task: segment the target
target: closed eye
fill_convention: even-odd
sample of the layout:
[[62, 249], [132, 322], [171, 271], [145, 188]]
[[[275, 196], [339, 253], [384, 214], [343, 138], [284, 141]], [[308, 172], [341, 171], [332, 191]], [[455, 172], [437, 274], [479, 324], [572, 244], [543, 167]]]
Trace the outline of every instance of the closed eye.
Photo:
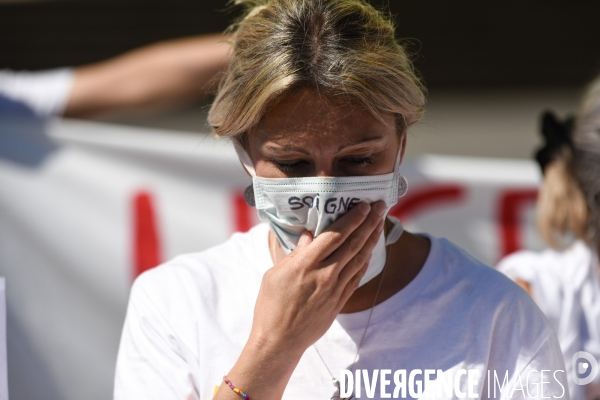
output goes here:
[[346, 158], [345, 161], [354, 166], [359, 166], [373, 163], [373, 161], [372, 157], [349, 157], [351, 158]]
[[273, 163], [276, 164], [279, 169], [283, 172], [288, 172], [296, 170], [303, 166], [304, 162], [306, 161], [300, 161], [289, 163], [283, 163], [273, 160]]

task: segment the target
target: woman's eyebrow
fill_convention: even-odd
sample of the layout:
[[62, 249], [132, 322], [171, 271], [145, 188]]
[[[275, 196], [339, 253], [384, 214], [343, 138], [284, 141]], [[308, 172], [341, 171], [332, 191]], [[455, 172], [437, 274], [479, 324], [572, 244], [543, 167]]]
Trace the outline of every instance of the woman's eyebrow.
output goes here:
[[382, 135], [378, 135], [374, 136], [371, 136], [363, 138], [360, 139], [352, 143], [349, 143], [343, 144], [338, 147], [338, 152], [344, 149], [345, 148], [353, 146], [362, 144], [373, 141], [378, 141], [384, 138], [384, 136]]
[[310, 153], [303, 148], [294, 146], [292, 145], [282, 145], [284, 146], [268, 144], [264, 146], [266, 149], [279, 152], [279, 151], [290, 152], [298, 152], [306, 155], [310, 155]]

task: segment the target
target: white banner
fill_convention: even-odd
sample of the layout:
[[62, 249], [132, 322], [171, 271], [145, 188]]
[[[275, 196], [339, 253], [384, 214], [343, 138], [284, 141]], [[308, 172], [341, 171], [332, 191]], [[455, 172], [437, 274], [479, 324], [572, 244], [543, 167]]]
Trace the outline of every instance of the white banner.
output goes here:
[[[200, 251], [223, 241], [237, 230], [246, 230], [257, 222], [254, 210], [244, 203], [242, 192], [250, 182], [228, 142], [212, 140], [208, 135], [189, 134], [76, 121], [58, 120], [47, 123], [41, 121], [18, 124], [0, 121], [0, 273], [6, 277], [8, 298], [9, 387], [12, 399], [90, 400], [111, 398], [114, 366], [130, 285], [138, 274], [181, 253]], [[537, 248], [541, 245], [533, 226], [533, 211], [540, 175], [532, 161], [474, 159], [434, 156], [422, 156], [405, 161], [400, 170], [409, 180], [409, 192], [390, 213], [400, 218], [409, 231], [423, 231], [448, 238], [488, 264], [494, 264], [503, 255], [522, 247]]]

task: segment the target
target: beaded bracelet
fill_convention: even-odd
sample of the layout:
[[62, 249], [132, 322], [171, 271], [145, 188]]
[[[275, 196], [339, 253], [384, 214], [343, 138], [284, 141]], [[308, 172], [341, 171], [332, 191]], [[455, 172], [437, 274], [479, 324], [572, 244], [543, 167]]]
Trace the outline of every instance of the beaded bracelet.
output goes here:
[[227, 376], [224, 376], [223, 379], [224, 382], [237, 394], [243, 398], [249, 400], [251, 400], [249, 396], [244, 392], [238, 388], [234, 387], [230, 380], [228, 380]]

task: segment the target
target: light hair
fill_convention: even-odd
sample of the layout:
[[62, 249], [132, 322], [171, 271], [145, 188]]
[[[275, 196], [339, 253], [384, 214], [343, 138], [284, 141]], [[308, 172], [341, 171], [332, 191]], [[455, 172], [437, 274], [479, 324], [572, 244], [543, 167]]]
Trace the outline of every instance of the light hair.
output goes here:
[[561, 248], [568, 244], [570, 238], [576, 238], [595, 246], [600, 242], [600, 95], [600, 75], [588, 88], [584, 96], [577, 116], [572, 134], [572, 147], [565, 145], [559, 155], [545, 168], [543, 185], [538, 200], [538, 227], [542, 236], [547, 243], [556, 248]]
[[309, 87], [337, 101], [349, 102], [362, 106], [382, 122], [384, 112], [395, 115], [398, 134], [404, 134], [409, 127], [421, 119], [425, 102], [425, 90], [415, 73], [405, 50], [395, 38], [395, 30], [390, 18], [362, 0], [237, 0], [233, 3], [246, 6], [246, 16], [233, 27], [233, 55], [208, 116], [208, 121], [217, 136], [229, 137], [245, 142], [248, 133], [261, 119], [269, 108], [283, 95], [296, 88]]
[[581, 189], [573, 177], [573, 171], [569, 171], [572, 158], [571, 150], [565, 146], [558, 157], [546, 166], [542, 188], [539, 194], [537, 206], [537, 218], [538, 228], [544, 240], [553, 247], [560, 249], [566, 246], [572, 237], [587, 238], [587, 223], [589, 214], [587, 205]]

